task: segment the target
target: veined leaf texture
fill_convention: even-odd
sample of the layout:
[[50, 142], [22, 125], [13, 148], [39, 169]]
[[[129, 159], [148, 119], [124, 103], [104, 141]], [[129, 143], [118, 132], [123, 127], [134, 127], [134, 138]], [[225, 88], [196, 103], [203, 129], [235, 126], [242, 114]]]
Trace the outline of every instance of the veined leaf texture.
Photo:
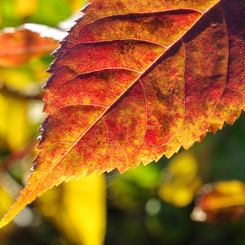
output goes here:
[[60, 47], [54, 54], [57, 58], [51, 66], [50, 71], [51, 75], [45, 86], [47, 92], [44, 98], [45, 102], [44, 112], [48, 114], [40, 129], [43, 133], [38, 148], [40, 152], [34, 164], [35, 172], [29, 177], [27, 185], [10, 211], [1, 222], [0, 226], [7, 224], [24, 206], [53, 186], [65, 181], [95, 172], [100, 173], [118, 168], [121, 173], [133, 166], [137, 166], [141, 161], [145, 164], [158, 160], [164, 155], [170, 157], [179, 150], [182, 145], [187, 150], [196, 141], [200, 142], [208, 132], [214, 133], [223, 126], [224, 122], [232, 124], [244, 108], [245, 52], [245, 2], [241, 0], [181, 0], [177, 1], [167, 0], [146, 0], [142, 1], [132, 0], [91, 0], [88, 6], [83, 10], [84, 15], [70, 31]]

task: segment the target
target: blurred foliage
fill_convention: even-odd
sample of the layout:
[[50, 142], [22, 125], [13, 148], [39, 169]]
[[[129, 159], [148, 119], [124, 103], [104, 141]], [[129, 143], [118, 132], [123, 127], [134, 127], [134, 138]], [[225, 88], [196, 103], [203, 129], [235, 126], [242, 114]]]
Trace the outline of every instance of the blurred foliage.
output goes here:
[[23, 66], [14, 69], [12, 68], [6, 68], [0, 67], [0, 86], [7, 86], [12, 93], [0, 93], [0, 112], [1, 116], [0, 125], [0, 151], [9, 149], [13, 150], [26, 144], [31, 137], [36, 134], [36, 128], [45, 115], [40, 114], [43, 102], [39, 100], [25, 99], [25, 96], [17, 96], [21, 93], [27, 95], [34, 95], [38, 94], [48, 75], [45, 71], [49, 65], [40, 60], [34, 60]]
[[244, 182], [239, 181], [235, 180], [218, 182], [212, 185], [208, 184], [204, 185], [199, 191], [198, 196], [199, 196], [196, 201], [196, 205], [191, 215], [194, 220], [201, 221], [206, 221], [210, 222], [215, 223], [225, 220], [238, 221], [240, 217], [245, 215], [245, 186]]
[[[208, 135], [201, 144], [196, 143], [188, 152], [182, 151], [170, 160], [163, 157], [159, 162], [131, 169], [121, 176], [116, 170], [106, 175], [107, 193], [107, 230], [104, 244], [129, 245], [139, 244], [144, 245], [152, 244], [177, 245], [208, 245], [212, 244], [233, 245], [245, 245], [245, 219], [240, 217], [244, 214], [244, 183], [230, 180], [245, 181], [245, 114], [231, 127], [227, 125], [214, 136]], [[0, 245], [66, 245], [79, 244], [96, 245], [103, 244], [106, 217], [105, 210], [105, 184], [103, 178], [93, 176], [76, 181], [71, 181], [49, 191], [28, 207], [10, 224], [0, 230]], [[47, 56], [39, 59], [32, 60], [26, 64], [16, 68], [0, 68], [0, 206], [0, 215], [3, 216], [9, 208], [25, 183], [26, 177], [30, 173], [31, 163], [35, 155], [34, 148], [36, 144], [37, 130], [45, 115], [41, 113], [43, 105], [41, 98], [43, 94], [41, 88], [48, 76], [45, 72], [53, 58]], [[80, 0], [0, 0], [0, 28], [18, 26], [26, 22], [30, 22], [55, 26], [60, 22], [70, 17], [72, 13], [82, 7], [86, 1]], [[194, 222], [191, 218], [191, 214], [195, 205], [210, 214], [209, 223]], [[210, 195], [206, 196], [207, 192], [198, 191], [199, 186], [215, 182]], [[201, 198], [209, 197], [213, 195], [208, 201], [210, 209], [204, 209], [200, 202]], [[8, 93], [1, 90], [4, 86], [8, 87]], [[225, 219], [217, 219], [219, 212]], [[194, 197], [198, 192], [199, 198], [194, 201]], [[215, 214], [211, 207], [215, 206]], [[232, 218], [235, 212], [236, 218]]]
[[196, 192], [201, 185], [201, 181], [198, 175], [198, 164], [197, 160], [194, 155], [189, 152], [182, 152], [179, 154], [170, 161], [168, 167], [163, 171], [162, 182], [159, 191], [159, 195], [162, 200], [172, 204], [178, 207], [183, 207], [191, 203], [194, 197]]
[[[5, 191], [0, 185], [0, 199], [1, 197], [0, 206], [0, 216], [3, 217], [3, 216], [8, 210], [10, 205], [12, 205], [14, 201], [12, 197], [9, 195], [7, 191]], [[13, 224], [10, 224], [10, 226], [7, 226], [2, 229], [0, 235], [0, 244], [7, 244], [8, 239], [11, 233], [11, 231]]]
[[105, 224], [106, 216], [105, 218], [106, 201], [105, 197], [106, 195], [104, 186], [105, 184], [103, 176], [98, 176], [95, 174], [80, 179], [76, 181], [72, 180], [48, 191], [37, 200], [37, 206], [44, 216], [50, 220], [72, 244], [77, 244], [92, 245], [103, 244], [106, 225]]
[[49, 26], [56, 26], [60, 22], [70, 17], [73, 12], [77, 11], [82, 8], [85, 4], [85, 0], [0, 0], [0, 21], [1, 29], [4, 27], [13, 27], [18, 26], [24, 23], [34, 23], [45, 24]]

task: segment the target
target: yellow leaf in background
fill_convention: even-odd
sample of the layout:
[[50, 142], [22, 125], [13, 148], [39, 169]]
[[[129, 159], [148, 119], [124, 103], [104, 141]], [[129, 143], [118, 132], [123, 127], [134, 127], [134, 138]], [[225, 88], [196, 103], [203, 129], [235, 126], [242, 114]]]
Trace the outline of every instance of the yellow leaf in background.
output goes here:
[[196, 190], [200, 187], [201, 181], [197, 173], [198, 169], [198, 165], [197, 161], [192, 153], [184, 151], [180, 153], [172, 159], [169, 163], [168, 167], [164, 170], [163, 175], [163, 179], [159, 189], [159, 194], [160, 198], [164, 201], [172, 204], [178, 207], [182, 207], [187, 205], [193, 200]]
[[72, 244], [95, 245], [103, 245], [106, 227], [106, 189], [104, 177], [103, 175], [99, 176], [95, 174], [89, 175], [91, 176], [84, 177], [79, 180], [73, 180], [48, 191], [39, 198], [36, 203], [39, 209], [58, 229]]
[[[11, 206], [14, 200], [0, 185], [0, 215], [2, 216], [8, 211], [10, 204]], [[12, 228], [13, 224], [10, 224], [10, 226], [7, 226], [2, 229], [1, 228], [0, 237], [0, 244], [6, 244], [5, 242], [7, 241], [10, 234], [10, 232]]]
[[216, 183], [214, 187], [215, 187], [217, 194], [219, 194], [220, 195], [215, 198], [210, 200], [209, 203], [212, 209], [215, 209], [223, 207], [228, 207], [234, 205], [245, 205], [245, 186], [243, 182], [237, 181], [233, 180], [235, 181], [224, 182], [220, 182]]
[[86, 1], [84, 0], [69, 0], [71, 4], [72, 13], [73, 12], [75, 12], [81, 9], [86, 3]]
[[200, 221], [211, 222], [216, 223], [225, 220], [239, 220], [241, 216], [245, 216], [245, 183], [237, 180], [231, 180], [233, 181], [217, 182], [212, 185], [205, 185], [199, 190], [199, 194], [197, 199], [196, 204], [191, 216], [193, 220]]
[[[2, 23], [2, 14], [0, 9], [0, 27]], [[0, 8], [2, 4], [1, 1], [1, 0], [0, 1]]]
[[20, 91], [23, 92], [29, 92], [30, 94], [34, 91], [28, 91], [30, 90], [30, 86], [28, 85], [32, 84], [32, 85], [36, 83], [39, 87], [42, 87], [48, 77], [48, 75], [46, 72], [48, 65], [43, 63], [39, 60], [33, 60], [21, 67], [10, 68], [6, 67], [0, 67], [0, 82], [1, 82], [9, 86], [14, 90]]
[[5, 211], [8, 211], [10, 205], [13, 203], [14, 199], [0, 186], [0, 194], [1, 198], [0, 203], [0, 215], [4, 216], [3, 215], [7, 212]]
[[[5, 149], [14, 150], [26, 144], [30, 136], [37, 131], [29, 126], [33, 124], [29, 114], [31, 101], [28, 99], [17, 95], [21, 93], [28, 95], [33, 95], [37, 94], [41, 91], [41, 87], [45, 80], [47, 76], [45, 72], [48, 66], [41, 62], [37, 60], [38, 61], [31, 61], [27, 65], [13, 69], [0, 67], [0, 148]], [[8, 87], [10, 91], [5, 91], [1, 89], [5, 86]]]
[[27, 101], [9, 97], [4, 96], [0, 94], [0, 113], [1, 117], [0, 124], [0, 135], [1, 141], [6, 144], [0, 147], [15, 149], [25, 144], [30, 134], [28, 127], [27, 110]]
[[34, 14], [37, 8], [38, 2], [38, 0], [14, 0], [15, 6], [15, 11], [16, 15], [22, 18], [24, 18], [28, 16], [30, 16]]

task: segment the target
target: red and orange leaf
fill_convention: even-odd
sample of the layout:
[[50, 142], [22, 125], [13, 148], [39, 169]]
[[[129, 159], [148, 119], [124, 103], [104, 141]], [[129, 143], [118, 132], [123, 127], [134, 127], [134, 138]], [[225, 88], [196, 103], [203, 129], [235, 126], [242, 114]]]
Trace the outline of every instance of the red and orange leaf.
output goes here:
[[121, 173], [133, 166], [137, 166], [141, 161], [145, 164], [159, 160], [164, 153], [169, 158], [183, 146], [186, 150], [196, 141], [201, 141], [208, 131], [215, 133], [226, 122], [232, 124], [244, 108], [245, 49], [244, 22], [245, 5], [242, 0], [235, 0], [231, 2], [227, 0], [181, 0], [177, 1], [163, 0], [147, 1], [123, 0], [91, 0], [89, 5], [84, 10], [84, 17], [80, 19], [62, 43], [61, 47], [54, 54], [57, 58], [48, 71], [52, 74], [46, 85], [45, 106], [44, 110], [48, 115], [40, 129], [43, 133], [38, 148], [40, 152], [35, 162], [35, 172], [29, 177], [27, 185], [10, 211], [1, 222], [0, 226], [7, 224], [25, 205], [31, 202], [49, 188], [62, 182], [95, 172], [100, 173], [118, 168]]
[[52, 38], [44, 37], [40, 35], [40, 34], [24, 28], [11, 28], [3, 30], [0, 34], [0, 66], [9, 67], [15, 67], [24, 64], [28, 61], [33, 58], [38, 58], [51, 53], [53, 50], [59, 46], [57, 41]]

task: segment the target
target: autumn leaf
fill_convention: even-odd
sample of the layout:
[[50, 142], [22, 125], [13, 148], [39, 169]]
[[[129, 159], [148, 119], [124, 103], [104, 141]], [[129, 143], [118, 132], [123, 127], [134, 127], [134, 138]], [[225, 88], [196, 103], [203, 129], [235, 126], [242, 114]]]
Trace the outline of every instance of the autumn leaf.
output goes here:
[[38, 33], [38, 29], [41, 26], [36, 25], [37, 32], [31, 31], [24, 27], [14, 28], [8, 28], [3, 30], [0, 34], [0, 66], [8, 67], [12, 67], [19, 66], [25, 63], [32, 58], [38, 58], [51, 53], [54, 49], [58, 47], [57, 40], [50, 37], [46, 37], [41, 35], [41, 33]]
[[43, 133], [38, 148], [40, 152], [34, 164], [35, 171], [27, 181], [27, 185], [10, 211], [1, 222], [0, 226], [4, 226], [27, 204], [31, 202], [49, 188], [62, 182], [94, 172], [101, 173], [117, 168], [121, 172], [142, 162], [147, 164], [154, 160], [158, 161], [163, 155], [170, 157], [183, 146], [187, 150], [196, 141], [200, 142], [208, 132], [214, 133], [223, 126], [224, 122], [232, 124], [244, 108], [244, 58], [245, 53], [244, 36], [244, 12], [245, 6], [242, 0], [227, 1], [211, 0], [149, 1], [115, 0], [111, 1], [93, 0], [83, 11], [85, 15], [77, 23], [62, 42], [62, 46], [54, 54], [57, 58], [48, 71], [52, 74], [45, 86], [46, 90], [44, 112], [48, 114], [40, 129]]

